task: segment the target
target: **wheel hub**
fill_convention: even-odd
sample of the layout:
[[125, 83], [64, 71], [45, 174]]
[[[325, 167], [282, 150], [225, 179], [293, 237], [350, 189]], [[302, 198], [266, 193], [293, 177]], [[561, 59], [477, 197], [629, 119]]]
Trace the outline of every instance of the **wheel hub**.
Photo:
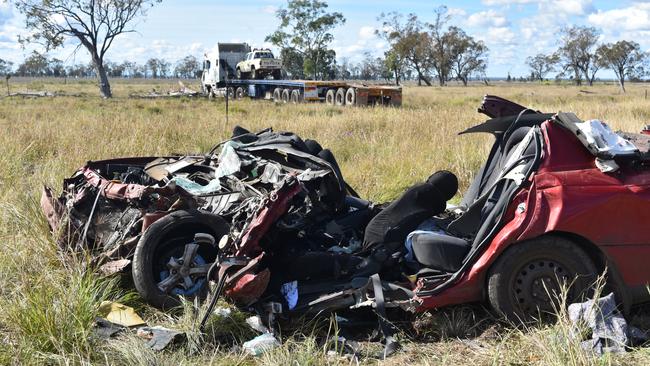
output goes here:
[[516, 301], [518, 305], [525, 314], [537, 315], [538, 311], [544, 313], [553, 312], [555, 304], [557, 304], [561, 293], [562, 283], [568, 284], [569, 274], [561, 264], [555, 261], [543, 259], [529, 262], [519, 270], [514, 280], [513, 290]]
[[185, 245], [183, 253], [181, 257], [176, 257], [171, 255], [166, 265], [167, 269], [160, 272], [160, 277], [161, 281], [157, 284], [159, 289], [166, 293], [189, 296], [196, 294], [204, 285], [209, 266], [203, 258], [198, 252], [199, 244], [193, 243]]

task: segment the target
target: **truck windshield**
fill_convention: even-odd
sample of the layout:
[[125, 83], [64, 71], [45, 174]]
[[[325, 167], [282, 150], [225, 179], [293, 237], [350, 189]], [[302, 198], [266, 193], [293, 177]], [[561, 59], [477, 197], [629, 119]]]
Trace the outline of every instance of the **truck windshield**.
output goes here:
[[268, 52], [258, 52], [260, 53], [256, 53], [256, 58], [264, 59], [265, 58], [274, 58], [272, 53]]

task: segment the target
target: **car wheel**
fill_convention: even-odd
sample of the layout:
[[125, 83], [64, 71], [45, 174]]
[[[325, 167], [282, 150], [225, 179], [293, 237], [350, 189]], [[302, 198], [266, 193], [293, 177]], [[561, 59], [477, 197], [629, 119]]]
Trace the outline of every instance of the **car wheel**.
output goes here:
[[242, 77], [242, 73], [240, 69], [238, 67], [236, 70], [236, 75], [237, 79], [241, 79], [239, 80], [243, 79]]
[[250, 76], [251, 74], [251, 79], [257, 79], [258, 77], [258, 73], [254, 67], [251, 67]]
[[180, 305], [179, 296], [190, 298], [198, 297], [203, 299], [207, 292], [207, 282], [206, 278], [208, 266], [215, 260], [217, 253], [216, 245], [208, 240], [194, 240], [197, 233], [208, 234], [217, 241], [229, 232], [229, 226], [222, 218], [216, 215], [196, 210], [180, 210], [172, 213], [160, 219], [149, 226], [137, 244], [132, 263], [132, 274], [135, 287], [138, 292], [147, 303], [162, 309], [171, 308]]
[[282, 77], [281, 70], [275, 70], [273, 73], [273, 77], [275, 80], [279, 80], [283, 78]]
[[566, 305], [588, 298], [592, 295], [593, 285], [597, 277], [597, 270], [589, 256], [573, 242], [557, 236], [546, 236], [513, 245], [501, 254], [490, 270], [488, 277], [488, 296], [491, 306], [499, 313], [514, 323], [551, 319], [560, 305], [560, 293], [563, 286], [568, 286]]

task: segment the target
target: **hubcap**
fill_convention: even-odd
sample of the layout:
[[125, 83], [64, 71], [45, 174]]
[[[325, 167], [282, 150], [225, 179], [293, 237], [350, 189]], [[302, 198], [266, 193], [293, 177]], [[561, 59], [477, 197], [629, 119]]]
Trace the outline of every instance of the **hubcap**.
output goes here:
[[170, 256], [166, 265], [167, 269], [160, 272], [160, 277], [161, 281], [157, 284], [158, 288], [165, 293], [180, 295], [190, 296], [195, 294], [203, 287], [208, 270], [210, 266], [198, 252], [199, 245], [195, 243], [185, 244], [183, 255], [180, 257]]
[[526, 314], [531, 315], [537, 315], [538, 312], [545, 313], [553, 312], [554, 306], [558, 302], [561, 291], [561, 284], [568, 284], [569, 274], [565, 268], [559, 263], [553, 260], [541, 259], [530, 262], [521, 268], [516, 275], [513, 286], [515, 300], [520, 309]]

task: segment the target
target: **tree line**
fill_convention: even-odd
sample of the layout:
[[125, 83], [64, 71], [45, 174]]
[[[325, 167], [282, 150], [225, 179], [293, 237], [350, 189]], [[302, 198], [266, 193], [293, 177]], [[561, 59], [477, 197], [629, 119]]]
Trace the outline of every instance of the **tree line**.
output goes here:
[[[419, 85], [447, 85], [452, 79], [467, 85], [471, 78], [486, 80], [489, 50], [485, 43], [469, 35], [458, 25], [450, 24], [451, 18], [444, 6], [434, 9], [432, 22], [422, 21], [416, 14], [386, 13], [377, 17], [381, 25], [374, 33], [388, 44], [388, 50], [381, 56], [364, 54], [361, 61], [354, 63], [345, 58], [337, 63], [337, 55], [332, 46], [334, 39], [333, 31], [347, 21], [342, 13], [329, 11], [325, 0], [288, 0], [286, 6], [277, 10], [278, 28], [264, 39], [279, 48], [286, 78], [319, 80], [340, 79], [384, 80], [399, 84], [404, 80], [416, 80]], [[108, 98], [112, 95], [108, 77], [196, 77], [200, 75], [200, 64], [194, 56], [188, 56], [174, 64], [162, 59], [152, 58], [143, 64], [127, 61], [120, 63], [110, 62], [106, 56], [115, 38], [124, 33], [135, 31], [130, 26], [136, 18], [144, 16], [149, 8], [162, 0], [127, 0], [98, 2], [89, 0], [15, 0], [14, 4], [24, 16], [29, 35], [20, 38], [20, 42], [41, 44], [48, 50], [59, 47], [66, 41], [76, 41], [79, 48], [85, 48], [90, 57], [90, 64], [65, 67], [59, 59], [48, 59], [45, 55], [34, 52], [14, 70], [11, 62], [0, 59], [0, 73], [30, 76], [97, 76], [101, 95]], [[585, 82], [592, 85], [599, 70], [608, 69], [613, 71], [623, 91], [625, 91], [625, 80], [642, 80], [646, 75], [648, 56], [635, 41], [621, 40], [615, 43], [599, 44], [600, 32], [594, 27], [574, 26], [560, 30], [560, 47], [553, 53], [536, 55], [525, 59], [530, 71], [530, 79], [544, 80], [549, 73], [557, 72], [556, 78], [569, 78], [579, 85]]]
[[625, 80], [642, 81], [648, 74], [648, 63], [650, 59], [648, 53], [642, 51], [640, 45], [635, 41], [622, 40], [612, 43], [598, 43], [600, 31], [594, 27], [582, 26], [573, 26], [561, 29], [560, 46], [555, 52], [548, 54], [541, 53], [527, 58], [526, 63], [530, 69], [530, 78], [543, 81], [550, 72], [558, 72], [555, 78], [567, 78], [573, 81], [576, 85], [580, 85], [584, 82], [591, 86], [595, 80], [597, 72], [602, 69], [608, 69], [613, 71], [622, 91], [625, 92]]
[[[109, 60], [104, 62], [104, 69], [108, 76], [114, 78], [178, 78], [191, 79], [200, 77], [202, 72], [201, 64], [194, 55], [189, 55], [173, 63], [161, 58], [151, 58], [142, 64], [133, 61], [113, 62]], [[0, 75], [12, 74], [17, 76], [40, 77], [46, 76], [51, 77], [97, 77], [97, 71], [92, 61], [86, 64], [77, 64], [65, 66], [62, 60], [55, 58], [51, 58], [34, 50], [25, 60], [14, 68], [12, 62], [0, 58]]]

